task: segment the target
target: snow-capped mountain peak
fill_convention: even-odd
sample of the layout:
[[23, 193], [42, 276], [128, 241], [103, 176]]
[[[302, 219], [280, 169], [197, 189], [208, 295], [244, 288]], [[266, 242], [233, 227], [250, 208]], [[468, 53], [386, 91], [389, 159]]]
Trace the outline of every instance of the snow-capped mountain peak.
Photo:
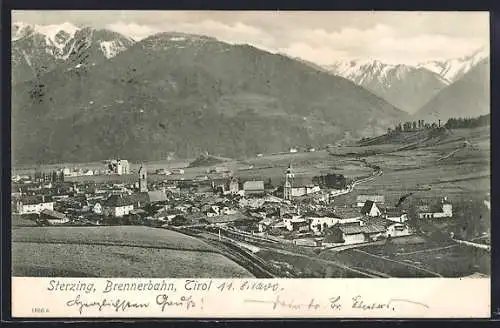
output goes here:
[[449, 83], [449, 84], [459, 79], [467, 73], [472, 68], [477, 65], [480, 61], [489, 56], [489, 48], [485, 46], [478, 49], [471, 54], [458, 58], [440, 61], [430, 61], [419, 64], [415, 67], [424, 68], [439, 75]]
[[39, 33], [44, 35], [53, 42], [57, 42], [58, 36], [62, 32], [66, 33], [71, 39], [80, 28], [68, 22], [60, 24], [42, 25], [34, 25], [34, 30]]

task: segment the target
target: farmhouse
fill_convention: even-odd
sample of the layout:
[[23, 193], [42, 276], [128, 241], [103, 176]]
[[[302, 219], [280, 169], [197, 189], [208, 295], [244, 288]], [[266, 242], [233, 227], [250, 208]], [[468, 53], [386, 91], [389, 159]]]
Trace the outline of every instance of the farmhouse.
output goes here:
[[385, 211], [385, 219], [393, 222], [397, 222], [402, 223], [408, 221], [408, 215], [406, 212], [399, 208], [387, 208]]
[[372, 223], [365, 224], [364, 220], [359, 222], [350, 223], [344, 224], [340, 224], [333, 226], [331, 230], [325, 237], [325, 242], [339, 243], [352, 244], [362, 243], [371, 241], [375, 240], [380, 237], [385, 233], [386, 229], [383, 225]]
[[368, 201], [369, 200], [379, 204], [384, 204], [385, 202], [385, 196], [381, 195], [358, 195], [356, 201], [356, 206], [359, 207], [363, 207], [367, 200]]
[[25, 196], [17, 200], [16, 204], [15, 209], [18, 214], [38, 214], [45, 209], [50, 210], [54, 210], [54, 204], [53, 200], [47, 197], [43, 196]]
[[122, 217], [129, 214], [134, 208], [133, 201], [128, 197], [121, 195], [112, 195], [105, 201], [103, 211], [106, 216]]
[[451, 218], [453, 215], [452, 208], [452, 204], [448, 201], [446, 197], [442, 199], [440, 206], [436, 206], [422, 205], [417, 208], [418, 214], [418, 218], [421, 219], [445, 218]]
[[376, 203], [370, 200], [367, 200], [361, 210], [361, 214], [373, 217], [377, 217], [381, 215], [381, 211], [380, 210], [377, 206]]
[[362, 219], [358, 222], [343, 224], [336, 224], [326, 233], [325, 242], [352, 244], [369, 242], [377, 240], [381, 238], [389, 238], [407, 236], [411, 234], [410, 228], [404, 223], [400, 223], [377, 217], [378, 218], [366, 218]]
[[42, 222], [47, 221], [50, 225], [54, 225], [63, 224], [69, 222], [69, 219], [62, 213], [51, 210], [45, 209], [40, 212], [40, 218]]

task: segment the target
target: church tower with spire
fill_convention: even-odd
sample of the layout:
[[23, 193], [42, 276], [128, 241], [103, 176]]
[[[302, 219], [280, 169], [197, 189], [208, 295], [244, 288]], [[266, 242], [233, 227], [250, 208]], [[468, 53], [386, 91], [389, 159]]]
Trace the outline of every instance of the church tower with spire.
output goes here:
[[291, 200], [292, 198], [292, 187], [294, 175], [291, 162], [290, 163], [285, 173], [285, 182], [283, 190], [285, 200]]

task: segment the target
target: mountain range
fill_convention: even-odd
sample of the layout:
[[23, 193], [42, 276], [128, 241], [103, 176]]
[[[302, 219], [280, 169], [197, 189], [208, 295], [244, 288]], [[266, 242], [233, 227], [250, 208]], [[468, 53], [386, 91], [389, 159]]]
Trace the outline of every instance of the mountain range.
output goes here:
[[445, 88], [414, 114], [419, 119], [430, 120], [434, 121], [440, 119], [444, 121], [451, 117], [475, 117], [490, 113], [490, 62], [489, 58], [484, 58], [456, 81]]
[[378, 60], [341, 60], [323, 68], [333, 74], [347, 78], [357, 84], [366, 88], [399, 108], [412, 114], [416, 112], [441, 91], [449, 85], [459, 80], [469, 71], [490, 55], [483, 47], [470, 55], [461, 58], [439, 61], [430, 61], [414, 65], [392, 64], [384, 63]]
[[69, 64], [75, 65], [84, 62], [95, 64], [115, 56], [129, 47], [134, 43], [133, 39], [112, 31], [103, 29], [99, 30], [86, 27], [81, 28], [69, 23], [54, 25], [31, 25], [20, 23], [12, 24], [12, 84], [31, 80], [36, 77], [52, 70], [59, 66]]
[[[248, 45], [232, 45], [210, 37], [177, 33], [160, 33], [134, 43], [111, 58], [99, 61], [87, 60], [68, 61], [48, 72], [28, 81], [18, 83], [14, 86], [12, 118], [14, 133], [12, 151], [14, 160], [20, 162], [34, 162], [89, 161], [112, 157], [128, 158], [132, 160], [149, 159], [162, 159], [172, 151], [179, 157], [195, 157], [204, 152], [227, 157], [235, 157], [282, 151], [297, 145], [320, 145], [347, 138], [356, 138], [385, 132], [388, 127], [408, 118], [407, 114], [365, 89], [346, 79], [316, 70], [300, 62], [281, 55], [268, 53]], [[91, 43], [92, 47], [82, 50], [82, 55], [94, 50], [99, 55], [97, 43]]]
[[[441, 75], [423, 66], [388, 65], [377, 62], [352, 63], [325, 67], [261, 50], [251, 46], [229, 44], [211, 37], [178, 33], [160, 33], [138, 41], [112, 31], [80, 27], [67, 23], [61, 25], [43, 26], [14, 24], [12, 30], [12, 60], [13, 98], [12, 121], [13, 127], [12, 150], [14, 161], [20, 163], [100, 160], [104, 158], [119, 157], [134, 160], [160, 160], [173, 153], [179, 157], [194, 157], [207, 152], [218, 156], [239, 157], [268, 152], [280, 152], [290, 147], [309, 144], [319, 146], [335, 142], [380, 134], [397, 122], [414, 119], [406, 112], [419, 112], [427, 103], [458, 82], [450, 83], [451, 72], [461, 72], [454, 75], [459, 81], [467, 76], [467, 65], [463, 70], [447, 68]], [[427, 111], [435, 112], [447, 102], [445, 97], [438, 104]]]

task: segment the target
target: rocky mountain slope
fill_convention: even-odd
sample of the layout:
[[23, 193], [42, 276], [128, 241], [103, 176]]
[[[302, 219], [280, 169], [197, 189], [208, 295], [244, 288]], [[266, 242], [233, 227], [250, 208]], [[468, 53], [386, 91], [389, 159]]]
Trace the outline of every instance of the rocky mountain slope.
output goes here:
[[487, 57], [480, 62], [457, 81], [448, 86], [444, 89], [420, 109], [415, 115], [418, 119], [433, 120], [435, 121], [439, 119], [444, 121], [451, 117], [475, 117], [485, 114], [490, 113], [490, 62]]
[[[282, 151], [292, 146], [331, 143], [348, 135], [354, 138], [383, 133], [387, 127], [407, 119], [408, 115], [365, 89], [343, 78], [319, 71], [300, 62], [281, 55], [271, 54], [247, 45], [231, 45], [208, 37], [175, 33], [162, 33], [144, 39], [105, 61], [78, 60], [70, 65], [59, 67], [33, 80], [17, 85], [13, 91], [13, 159], [18, 162], [34, 162], [89, 161], [112, 157], [149, 160], [161, 159], [173, 151], [178, 157], [191, 157], [207, 151], [211, 154], [229, 157], [252, 155], [258, 153]], [[92, 57], [94, 48], [82, 48], [81, 55]]]
[[12, 26], [12, 84], [31, 80], [37, 76], [42, 75], [62, 65], [77, 65], [83, 61], [96, 64], [104, 59], [109, 59], [134, 44], [133, 40], [118, 33], [107, 30], [98, 30], [90, 28], [81, 28], [69, 23], [54, 25], [32, 25], [15, 22]]

